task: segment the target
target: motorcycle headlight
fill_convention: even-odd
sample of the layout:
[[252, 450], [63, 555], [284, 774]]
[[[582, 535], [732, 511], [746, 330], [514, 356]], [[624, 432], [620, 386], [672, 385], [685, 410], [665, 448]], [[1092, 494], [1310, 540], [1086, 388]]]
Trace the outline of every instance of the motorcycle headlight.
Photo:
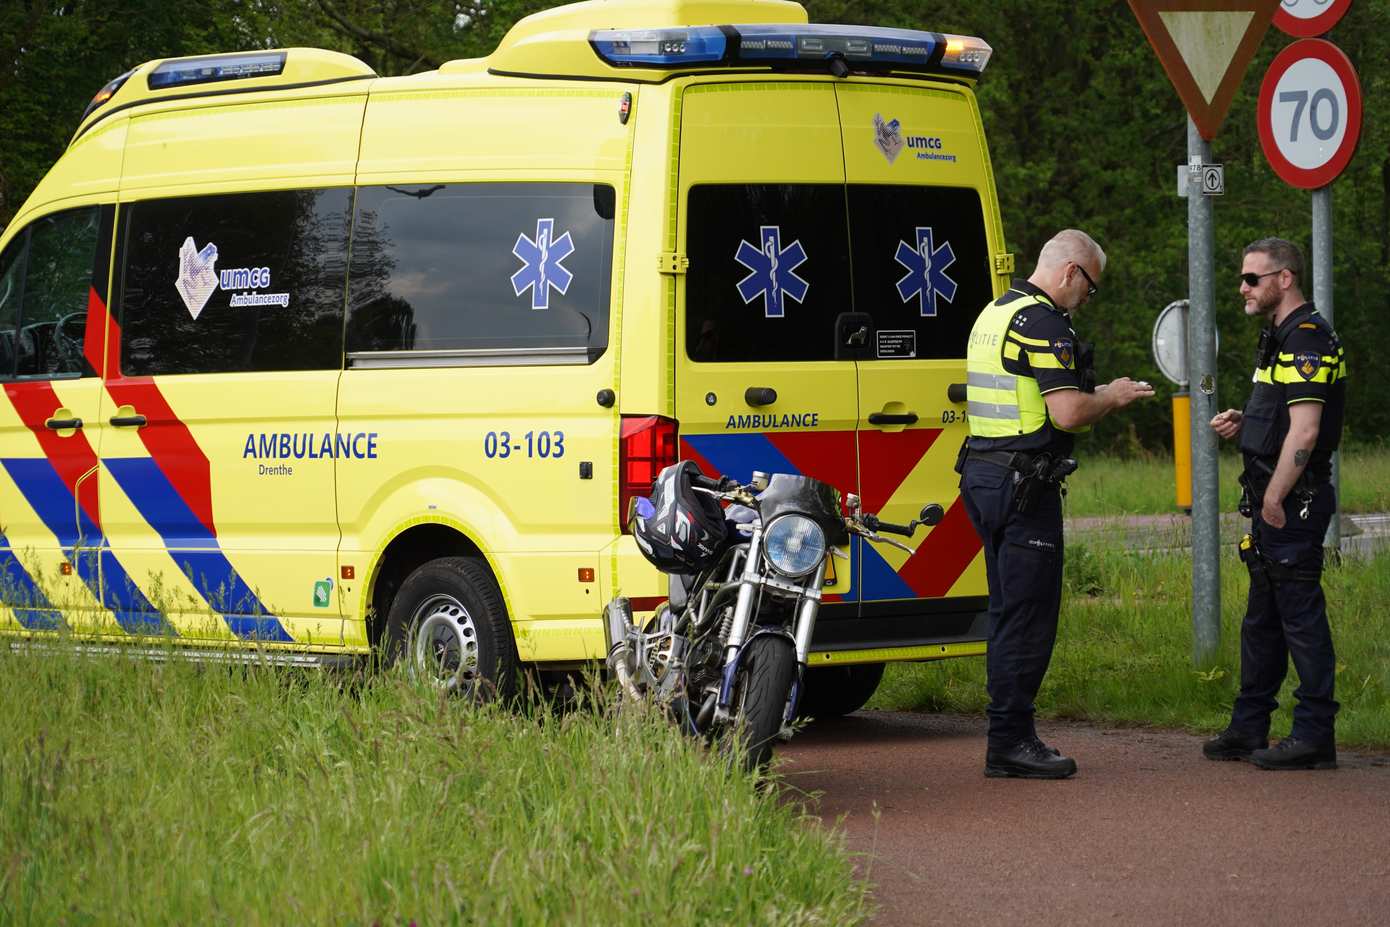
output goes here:
[[764, 554], [774, 569], [790, 577], [799, 577], [814, 571], [826, 555], [826, 544], [824, 532], [814, 520], [800, 515], [788, 514], [776, 518], [767, 528], [764, 534]]

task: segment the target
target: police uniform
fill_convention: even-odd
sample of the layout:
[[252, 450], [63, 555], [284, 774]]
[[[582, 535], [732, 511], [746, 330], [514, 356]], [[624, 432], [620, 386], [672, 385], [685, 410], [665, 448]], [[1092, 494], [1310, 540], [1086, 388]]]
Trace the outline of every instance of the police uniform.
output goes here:
[[[1262, 330], [1253, 380], [1255, 386], [1242, 414], [1239, 443], [1246, 465], [1242, 478], [1252, 515], [1251, 544], [1243, 544], [1242, 556], [1251, 570], [1248, 604], [1241, 631], [1241, 689], [1234, 706], [1230, 731], [1254, 738], [1265, 739], [1291, 656], [1299, 678], [1291, 738], [1315, 745], [1333, 745], [1337, 702], [1333, 699], [1335, 658], [1320, 576], [1323, 564], [1323, 541], [1337, 503], [1331, 481], [1331, 454], [1338, 446], [1344, 413], [1346, 368], [1343, 348], [1334, 330], [1307, 302], [1277, 326]], [[1276, 529], [1261, 518], [1262, 499], [1290, 427], [1289, 406], [1303, 402], [1323, 403], [1317, 441], [1303, 474], [1283, 502], [1286, 526]]]
[[1023, 513], [1015, 504], [1026, 473], [1043, 453], [1060, 460], [1070, 456], [1074, 435], [1059, 428], [1049, 417], [1044, 395], [1060, 389], [1095, 389], [1088, 348], [1079, 341], [1067, 315], [1041, 289], [1026, 281], [1014, 281], [1010, 289], [983, 310], [972, 328], [967, 355], [967, 408], [971, 433], [962, 452], [961, 487], [965, 508], [984, 546], [989, 591], [989, 637], [987, 654], [989, 750], [1004, 750], [1035, 736], [1034, 700], [1047, 669], [1056, 638], [1062, 583], [1063, 547], [1061, 497], [1057, 481], [1033, 486], [1033, 504]]

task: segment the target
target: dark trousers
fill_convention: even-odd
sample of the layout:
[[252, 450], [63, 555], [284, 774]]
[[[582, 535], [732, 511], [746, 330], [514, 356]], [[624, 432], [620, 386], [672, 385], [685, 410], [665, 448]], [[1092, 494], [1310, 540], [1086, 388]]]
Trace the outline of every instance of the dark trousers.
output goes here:
[[1299, 681], [1291, 737], [1319, 744], [1334, 742], [1334, 719], [1339, 706], [1334, 698], [1335, 656], [1320, 578], [1323, 561], [1323, 540], [1337, 501], [1330, 483], [1318, 489], [1305, 520], [1298, 515], [1304, 504], [1292, 492], [1284, 504], [1286, 526], [1279, 530], [1265, 523], [1256, 510], [1251, 533], [1265, 560], [1274, 562], [1272, 567], [1257, 564], [1252, 570], [1247, 610], [1241, 629], [1241, 688], [1233, 709], [1231, 729], [1266, 737], [1291, 656]]
[[987, 653], [989, 748], [1004, 749], [1034, 735], [1034, 701], [1050, 662], [1056, 638], [1062, 584], [1063, 542], [1060, 494], [1054, 485], [1041, 492], [1034, 510], [1026, 515], [1013, 510], [1014, 471], [981, 460], [966, 460], [961, 482], [962, 495], [968, 514], [984, 548], [989, 590], [989, 633]]

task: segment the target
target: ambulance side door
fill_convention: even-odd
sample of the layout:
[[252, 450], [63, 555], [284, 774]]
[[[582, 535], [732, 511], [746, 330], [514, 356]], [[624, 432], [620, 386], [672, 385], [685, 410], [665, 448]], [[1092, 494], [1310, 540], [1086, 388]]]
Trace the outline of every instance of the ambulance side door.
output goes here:
[[[686, 88], [682, 98], [677, 239], [689, 259], [689, 268], [676, 292], [675, 393], [681, 457], [695, 460], [704, 472], [747, 480], [753, 470], [805, 474], [852, 493], [858, 489], [854, 431], [858, 412], [855, 362], [834, 359], [834, 329], [838, 315], [851, 309], [842, 158], [834, 89], [828, 82], [703, 83]], [[854, 589], [826, 601], [854, 601]]]
[[29, 631], [97, 632], [104, 626], [98, 557], [101, 541], [97, 487], [97, 459], [103, 407], [100, 376], [102, 320], [89, 320], [89, 307], [98, 287], [103, 294], [109, 266], [112, 207], [91, 205], [50, 213], [25, 224], [0, 255], [0, 416], [0, 627]]

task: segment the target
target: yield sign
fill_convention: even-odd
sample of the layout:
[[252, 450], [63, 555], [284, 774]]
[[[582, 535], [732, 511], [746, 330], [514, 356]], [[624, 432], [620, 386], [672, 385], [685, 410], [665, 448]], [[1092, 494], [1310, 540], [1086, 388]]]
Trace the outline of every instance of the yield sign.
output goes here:
[[1216, 136], [1246, 70], [1279, 7], [1281, 0], [1128, 0], [1202, 138], [1210, 141]]

